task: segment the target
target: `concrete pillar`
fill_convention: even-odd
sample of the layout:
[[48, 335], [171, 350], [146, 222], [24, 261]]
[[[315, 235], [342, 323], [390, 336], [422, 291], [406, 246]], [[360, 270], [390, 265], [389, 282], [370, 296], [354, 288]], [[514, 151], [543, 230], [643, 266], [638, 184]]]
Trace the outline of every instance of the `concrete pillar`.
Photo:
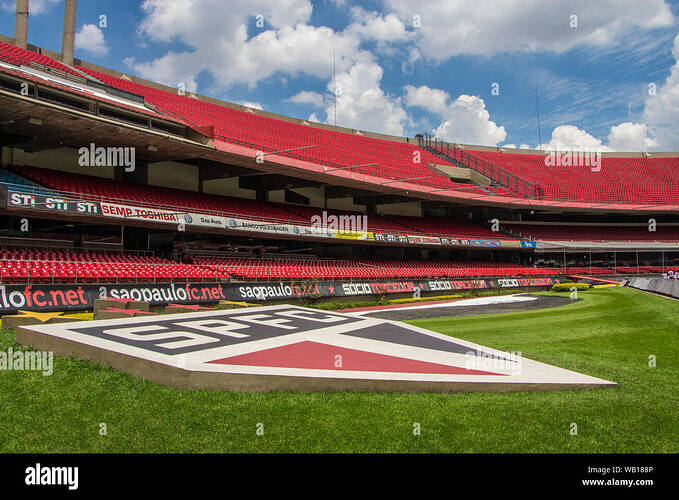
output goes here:
[[74, 50], [77, 0], [66, 0], [65, 5], [63, 30], [62, 39], [62, 62], [69, 65], [73, 65], [74, 59]]
[[29, 10], [29, 0], [17, 0], [16, 3], [15, 24], [14, 29], [14, 42], [16, 46], [26, 50], [27, 46], [27, 29]]

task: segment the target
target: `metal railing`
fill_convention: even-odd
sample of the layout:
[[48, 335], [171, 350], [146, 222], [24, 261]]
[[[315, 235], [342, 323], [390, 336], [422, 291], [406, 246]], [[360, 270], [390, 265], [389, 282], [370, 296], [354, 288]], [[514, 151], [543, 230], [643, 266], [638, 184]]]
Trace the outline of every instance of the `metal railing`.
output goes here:
[[475, 171], [485, 176], [499, 184], [524, 197], [534, 199], [542, 199], [544, 196], [544, 189], [538, 184], [526, 180], [506, 170], [499, 167], [488, 161], [461, 149], [455, 145], [440, 140], [428, 134], [418, 135], [418, 142], [421, 147], [441, 153], [449, 159]]

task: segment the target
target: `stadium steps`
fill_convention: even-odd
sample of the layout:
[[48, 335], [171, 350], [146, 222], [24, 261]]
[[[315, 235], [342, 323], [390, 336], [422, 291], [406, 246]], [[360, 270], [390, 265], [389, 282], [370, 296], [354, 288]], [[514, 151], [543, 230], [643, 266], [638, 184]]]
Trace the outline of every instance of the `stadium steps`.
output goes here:
[[91, 80], [97, 83], [104, 85], [107, 85], [102, 81], [94, 76], [88, 74], [83, 71], [77, 67], [75, 66], [69, 65], [65, 63], [61, 63], [65, 66], [71, 70], [87, 80]]
[[[452, 164], [457, 167], [465, 169], [470, 169], [470, 166], [466, 165], [447, 155], [441, 152], [434, 148], [427, 146], [419, 146], [423, 149], [435, 155], [445, 161]], [[500, 187], [512, 190], [512, 188], [493, 179], [489, 179], [492, 186], [496, 187]], [[476, 185], [477, 188], [486, 194], [491, 195], [495, 194], [484, 187], [480, 185]]]
[[[507, 169], [499, 167], [494, 163], [466, 151], [453, 145], [443, 142], [426, 134], [418, 136], [418, 144], [420, 148], [429, 153], [435, 154], [446, 161], [474, 171], [495, 182], [497, 186], [507, 189], [522, 197], [540, 199], [544, 197], [545, 191], [539, 184], [529, 181]], [[496, 194], [493, 190], [489, 190]]]
[[420, 146], [424, 149], [430, 152], [440, 158], [460, 168], [468, 168], [467, 166], [456, 160], [433, 148], [426, 146]]

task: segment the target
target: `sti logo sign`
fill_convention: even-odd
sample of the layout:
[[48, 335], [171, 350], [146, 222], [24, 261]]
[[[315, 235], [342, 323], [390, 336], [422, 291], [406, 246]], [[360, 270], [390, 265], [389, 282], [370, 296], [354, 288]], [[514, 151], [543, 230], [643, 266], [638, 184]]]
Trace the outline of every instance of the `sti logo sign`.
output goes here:
[[16, 335], [20, 343], [66, 356], [75, 353], [90, 359], [156, 382], [183, 388], [208, 388], [255, 392], [279, 390], [296, 391], [323, 391], [346, 390], [428, 392], [535, 390], [586, 388], [615, 385], [609, 382], [523, 358], [520, 354], [503, 352], [398, 322], [285, 305], [217, 311], [20, 327]]

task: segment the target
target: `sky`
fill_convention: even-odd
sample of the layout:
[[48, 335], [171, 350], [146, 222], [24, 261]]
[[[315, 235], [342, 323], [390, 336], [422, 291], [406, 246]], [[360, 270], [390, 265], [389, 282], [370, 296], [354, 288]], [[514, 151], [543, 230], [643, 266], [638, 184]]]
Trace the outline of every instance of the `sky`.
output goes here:
[[[78, 4], [75, 57], [103, 66], [177, 87], [280, 114], [374, 132], [406, 136], [427, 132], [449, 142], [526, 148], [593, 149], [604, 151], [679, 151], [679, 0], [376, 0], [81, 0]], [[60, 51], [64, 0], [30, 0], [28, 43]], [[13, 37], [15, 0], [0, 0], [0, 33]]]

